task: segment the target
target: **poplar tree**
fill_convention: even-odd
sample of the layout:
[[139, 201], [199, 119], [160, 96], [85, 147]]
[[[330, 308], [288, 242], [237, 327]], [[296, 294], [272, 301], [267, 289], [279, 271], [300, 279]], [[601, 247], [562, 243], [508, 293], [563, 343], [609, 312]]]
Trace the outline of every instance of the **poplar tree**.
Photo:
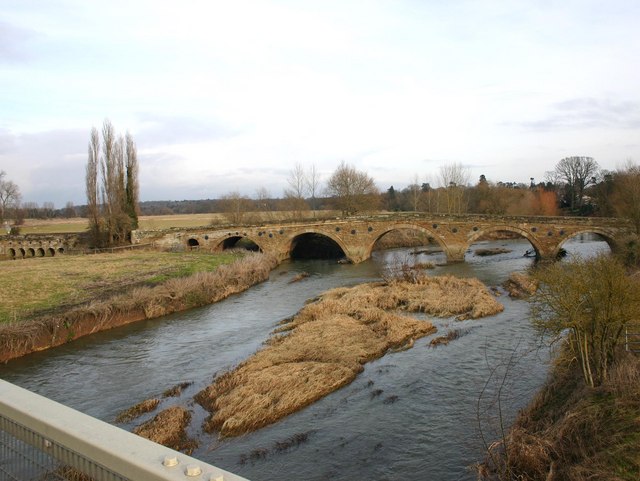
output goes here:
[[97, 129], [93, 127], [91, 133], [88, 149], [88, 160], [86, 168], [86, 184], [87, 206], [90, 238], [93, 245], [101, 245], [103, 241], [102, 236], [101, 214], [99, 200], [98, 175], [98, 171], [100, 152], [100, 138]]
[[113, 126], [109, 120], [105, 120], [102, 129], [102, 143], [97, 130], [93, 127], [89, 144], [89, 153], [86, 171], [86, 185], [89, 220], [89, 229], [94, 246], [114, 245], [130, 241], [131, 231], [138, 227], [139, 195], [137, 149], [131, 135], [117, 137]]

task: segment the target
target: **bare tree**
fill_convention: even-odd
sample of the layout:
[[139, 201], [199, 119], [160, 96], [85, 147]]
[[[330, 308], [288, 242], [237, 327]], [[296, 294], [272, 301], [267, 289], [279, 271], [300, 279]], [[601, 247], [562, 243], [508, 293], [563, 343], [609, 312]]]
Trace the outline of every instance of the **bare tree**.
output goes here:
[[100, 141], [99, 134], [96, 128], [92, 128], [88, 150], [88, 160], [86, 168], [86, 184], [87, 206], [87, 212], [89, 220], [89, 229], [91, 238], [94, 245], [99, 245], [102, 243], [101, 234], [102, 230], [99, 200], [98, 175], [98, 171], [100, 152]]
[[411, 198], [412, 210], [416, 213], [419, 209], [419, 204], [422, 192], [419, 182], [418, 174], [414, 174], [413, 183], [409, 186], [410, 198]]
[[444, 189], [447, 203], [447, 213], [462, 213], [466, 211], [465, 193], [465, 189], [470, 177], [469, 169], [463, 166], [459, 163], [454, 163], [441, 166], [439, 176], [441, 185]]
[[329, 179], [327, 183], [327, 194], [335, 199], [336, 207], [342, 211], [343, 215], [349, 215], [354, 214], [360, 211], [372, 210], [376, 209], [379, 201], [379, 193], [377, 188], [373, 179], [364, 172], [357, 171], [354, 167], [349, 165], [343, 161]]
[[102, 153], [100, 159], [101, 179], [102, 177], [101, 190], [101, 195], [107, 234], [108, 243], [111, 245], [116, 237], [116, 221], [119, 210], [121, 197], [118, 194], [118, 187], [117, 142], [114, 128], [109, 120], [105, 120], [102, 129]]
[[54, 217], [55, 213], [55, 205], [52, 201], [47, 201], [43, 203], [42, 208], [42, 212], [43, 218], [49, 219]]
[[261, 213], [261, 220], [269, 219], [273, 218], [274, 203], [270, 193], [267, 188], [263, 187], [256, 189], [255, 200], [255, 204], [257, 212]]
[[640, 235], [640, 165], [628, 160], [624, 168], [619, 170], [614, 177], [613, 196], [613, 204], [615, 212], [620, 216], [630, 219], [635, 227], [636, 233]]
[[289, 187], [284, 190], [285, 203], [287, 210], [291, 211], [293, 218], [300, 219], [302, 211], [307, 210], [308, 206], [305, 200], [307, 185], [305, 172], [303, 167], [300, 163], [296, 163], [290, 172], [287, 181]]
[[305, 179], [306, 181], [307, 191], [311, 198], [311, 207], [313, 211], [315, 218], [315, 211], [317, 210], [317, 206], [316, 197], [320, 190], [320, 177], [315, 164], [312, 164], [307, 174]]
[[9, 209], [13, 208], [17, 208], [20, 202], [21, 198], [19, 187], [12, 181], [5, 179], [6, 173], [3, 169], [0, 173], [0, 222], [4, 222], [8, 214]]
[[65, 205], [64, 214], [66, 218], [72, 218], [77, 217], [77, 212], [74, 204], [72, 201], [68, 201]]
[[303, 167], [301, 163], [296, 163], [293, 168], [289, 173], [287, 181], [289, 187], [285, 191], [285, 195], [301, 199], [304, 199], [307, 185], [305, 172]]
[[220, 197], [220, 207], [223, 214], [230, 223], [237, 225], [241, 224], [245, 217], [251, 206], [251, 201], [247, 196], [241, 195], [238, 191], [234, 191]]
[[25, 218], [38, 218], [41, 214], [39, 205], [35, 202], [30, 201], [22, 203], [21, 207], [24, 212]]
[[598, 164], [592, 157], [575, 156], [563, 158], [556, 166], [555, 171], [558, 179], [565, 182], [567, 202], [571, 210], [580, 209], [583, 205], [583, 200], [585, 188], [592, 184], [595, 184], [599, 168]]

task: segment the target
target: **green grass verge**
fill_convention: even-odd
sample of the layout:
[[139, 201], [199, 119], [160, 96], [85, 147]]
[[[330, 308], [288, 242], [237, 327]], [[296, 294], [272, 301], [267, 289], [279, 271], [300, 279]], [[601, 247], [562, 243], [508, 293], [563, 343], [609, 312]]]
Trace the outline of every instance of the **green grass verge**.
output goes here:
[[129, 251], [114, 254], [110, 253], [86, 256], [58, 256], [50, 258], [37, 258], [3, 262], [0, 280], [0, 323], [24, 321], [43, 313], [77, 305], [96, 299], [100, 299], [142, 285], [155, 285], [174, 278], [186, 277], [198, 272], [212, 271], [221, 265], [231, 263], [241, 255], [237, 253], [221, 253], [187, 252], [183, 253], [148, 251]]

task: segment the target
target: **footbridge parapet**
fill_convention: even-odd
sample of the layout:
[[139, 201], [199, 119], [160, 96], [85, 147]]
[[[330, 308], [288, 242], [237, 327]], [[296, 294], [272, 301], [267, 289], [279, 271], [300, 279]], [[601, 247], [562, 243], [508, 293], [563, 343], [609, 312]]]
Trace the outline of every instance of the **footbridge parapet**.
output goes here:
[[[540, 259], [554, 259], [565, 241], [582, 233], [593, 233], [601, 235], [614, 250], [619, 240], [633, 230], [631, 224], [626, 220], [614, 218], [576, 217], [550, 217], [429, 214], [421, 213], [394, 213], [319, 220], [315, 221], [266, 223], [259, 225], [228, 226], [176, 231], [165, 234], [155, 242], [166, 247], [185, 246], [217, 251], [233, 245], [237, 240], [246, 239], [257, 245], [260, 250], [271, 254], [282, 260], [289, 258], [301, 236], [310, 234], [327, 237], [337, 244], [349, 260], [355, 263], [362, 262], [370, 257], [376, 242], [383, 236], [391, 231], [404, 229], [420, 231], [441, 246], [449, 262], [463, 261], [465, 253], [472, 243], [493, 232], [502, 231], [514, 233], [528, 240]], [[134, 241], [149, 237], [151, 233], [137, 232]]]
[[97, 481], [180, 481], [195, 480], [218, 481], [248, 481], [242, 477], [160, 445], [4, 381], [0, 380], [0, 473], [0, 479], [53, 479], [66, 480], [91, 479]]

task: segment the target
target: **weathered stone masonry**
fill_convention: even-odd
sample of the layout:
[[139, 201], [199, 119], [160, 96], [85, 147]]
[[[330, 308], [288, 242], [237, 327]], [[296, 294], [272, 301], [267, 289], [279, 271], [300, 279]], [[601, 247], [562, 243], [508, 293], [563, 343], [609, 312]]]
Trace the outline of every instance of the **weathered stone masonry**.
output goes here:
[[[390, 231], [404, 229], [420, 231], [433, 238], [442, 248], [449, 262], [464, 261], [465, 252], [479, 238], [492, 232], [505, 231], [516, 233], [529, 241], [540, 259], [554, 259], [565, 241], [582, 233], [595, 233], [601, 235], [615, 251], [617, 240], [632, 231], [631, 225], [624, 219], [563, 217], [515, 217], [468, 215], [439, 215], [410, 213], [352, 217], [314, 222], [267, 224], [259, 226], [242, 226], [174, 231], [155, 239], [156, 244], [169, 248], [178, 246], [195, 247], [216, 251], [222, 250], [225, 243], [238, 238], [246, 238], [252, 241], [264, 252], [275, 255], [280, 261], [289, 258], [299, 236], [310, 233], [326, 236], [337, 243], [351, 262], [358, 263], [369, 258], [377, 240]], [[153, 236], [152, 232], [135, 232], [134, 243]]]

